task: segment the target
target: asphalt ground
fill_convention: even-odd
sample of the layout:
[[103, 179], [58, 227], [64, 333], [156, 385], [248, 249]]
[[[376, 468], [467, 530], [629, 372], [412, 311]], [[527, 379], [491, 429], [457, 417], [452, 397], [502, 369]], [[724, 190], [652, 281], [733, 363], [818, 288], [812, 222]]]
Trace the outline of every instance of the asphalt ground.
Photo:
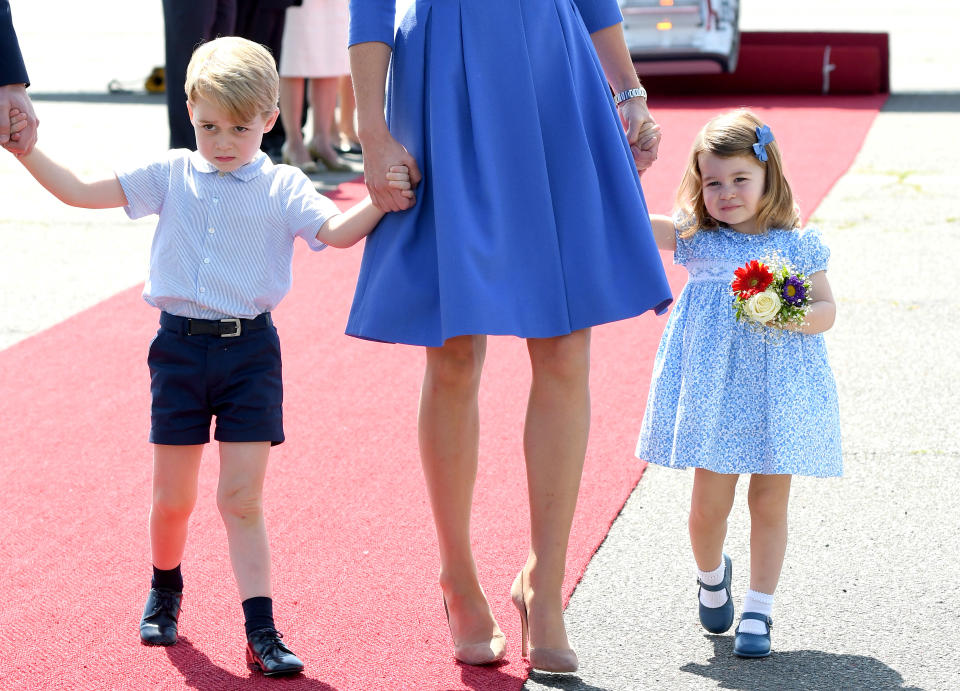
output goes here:
[[[960, 338], [953, 281], [960, 252], [960, 137], [960, 73], [951, 69], [957, 56], [953, 31], [960, 18], [960, 6], [934, 0], [778, 3], [743, 1], [740, 20], [744, 30], [885, 30], [891, 33], [891, 97], [874, 124], [855, 163], [813, 214], [833, 252], [829, 275], [838, 304], [838, 321], [826, 336], [840, 395], [846, 477], [837, 480], [795, 479], [788, 552], [774, 610], [773, 657], [747, 662], [731, 656], [732, 635], [706, 636], [697, 624], [695, 575], [686, 528], [692, 474], [650, 466], [588, 568], [567, 609], [568, 629], [583, 664], [577, 676], [532, 675], [528, 689], [960, 689], [960, 605], [956, 594], [960, 469]], [[167, 137], [163, 97], [106, 95], [106, 83], [115, 78], [135, 86], [162, 60], [162, 17], [157, 2], [138, 7], [118, 0], [63, 4], [53, 16], [46, 4], [12, 0], [13, 13], [30, 69], [44, 147], [90, 175], [165, 149]], [[152, 220], [130, 222], [121, 210], [91, 212], [55, 204], [10, 157], [0, 156], [0, 348], [5, 348], [139, 282], [145, 274]], [[748, 582], [748, 515], [743, 495], [734, 506], [726, 549], [734, 558], [734, 598], [738, 611]], [[319, 175], [320, 188], [334, 187], [344, 176]]]

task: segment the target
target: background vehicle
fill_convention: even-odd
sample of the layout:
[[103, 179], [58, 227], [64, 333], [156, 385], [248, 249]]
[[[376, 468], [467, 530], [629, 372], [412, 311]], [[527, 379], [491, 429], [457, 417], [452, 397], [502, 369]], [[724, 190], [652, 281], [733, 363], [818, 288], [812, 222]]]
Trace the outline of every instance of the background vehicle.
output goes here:
[[624, 19], [623, 26], [626, 43], [639, 72], [645, 75], [735, 72], [740, 44], [739, 13], [739, 0], [618, 0]]

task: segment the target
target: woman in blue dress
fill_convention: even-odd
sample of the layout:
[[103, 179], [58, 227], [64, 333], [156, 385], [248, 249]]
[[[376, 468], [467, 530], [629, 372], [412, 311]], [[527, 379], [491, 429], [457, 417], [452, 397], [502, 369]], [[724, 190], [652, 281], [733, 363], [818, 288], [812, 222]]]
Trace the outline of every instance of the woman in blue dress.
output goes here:
[[[420, 451], [439, 541], [441, 588], [457, 660], [481, 665], [502, 659], [506, 644], [483, 592], [470, 546], [469, 521], [477, 465], [479, 432], [478, 391], [488, 333], [527, 338], [533, 377], [524, 434], [531, 519], [531, 547], [511, 593], [522, 620], [522, 651], [537, 669], [569, 673], [577, 668], [577, 656], [568, 643], [562, 616], [562, 588], [567, 548], [587, 442], [590, 413], [588, 382], [590, 327], [666, 308], [672, 298], [652, 236], [638, 173], [655, 161], [660, 136], [626, 48], [617, 0], [415, 0], [394, 34], [395, 0], [352, 0], [350, 49], [366, 181], [375, 204], [383, 210], [404, 211], [383, 222], [367, 241], [347, 333], [362, 338], [427, 346], [419, 415]], [[387, 169], [406, 164], [415, 183], [422, 178], [415, 204], [388, 189]]]

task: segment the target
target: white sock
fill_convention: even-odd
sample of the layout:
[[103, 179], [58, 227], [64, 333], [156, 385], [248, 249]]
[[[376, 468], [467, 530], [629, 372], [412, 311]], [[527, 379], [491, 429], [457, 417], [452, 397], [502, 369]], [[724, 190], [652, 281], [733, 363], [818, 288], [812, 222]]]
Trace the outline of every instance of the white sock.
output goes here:
[[[755, 612], [770, 617], [772, 612], [774, 596], [758, 592], [759, 591], [748, 590], [744, 600], [743, 609], [744, 612]], [[762, 621], [750, 619], [742, 619], [737, 631], [744, 633], [762, 635], [766, 634], [768, 631], [767, 625]]]
[[[701, 588], [699, 596], [702, 604], [707, 607], [716, 608], [724, 605], [727, 601], [727, 594], [725, 590], [711, 591]], [[722, 559], [720, 565], [712, 571], [705, 572], [698, 569], [698, 576], [701, 583], [707, 585], [718, 585], [723, 581], [725, 573], [725, 561]]]

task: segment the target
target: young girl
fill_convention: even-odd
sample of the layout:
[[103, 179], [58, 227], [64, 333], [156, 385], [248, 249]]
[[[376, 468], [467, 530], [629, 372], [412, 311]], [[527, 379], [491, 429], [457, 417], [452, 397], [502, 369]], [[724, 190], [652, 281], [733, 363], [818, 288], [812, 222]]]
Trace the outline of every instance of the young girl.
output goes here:
[[[639, 459], [674, 468], [696, 468], [688, 527], [698, 572], [700, 621], [707, 632], [724, 633], [734, 622], [731, 588], [732, 562], [722, 549], [739, 473], [750, 473], [748, 501], [751, 517], [750, 585], [734, 640], [734, 654], [744, 657], [769, 656], [772, 604], [786, 549], [788, 500], [791, 475], [840, 476], [842, 468], [837, 397], [822, 335], [834, 322], [835, 306], [825, 271], [829, 254], [816, 229], [799, 229], [800, 219], [772, 132], [748, 110], [739, 110], [713, 118], [697, 135], [677, 197], [676, 221], [664, 216], [651, 217], [658, 247], [675, 252], [675, 262], [686, 267], [690, 275], [666, 326], [654, 363], [654, 374], [636, 452]], [[735, 270], [750, 260], [780, 257], [810, 279], [812, 303], [803, 325], [750, 327], [735, 320], [731, 287]], [[782, 328], [782, 333], [763, 333], [763, 329]]]

